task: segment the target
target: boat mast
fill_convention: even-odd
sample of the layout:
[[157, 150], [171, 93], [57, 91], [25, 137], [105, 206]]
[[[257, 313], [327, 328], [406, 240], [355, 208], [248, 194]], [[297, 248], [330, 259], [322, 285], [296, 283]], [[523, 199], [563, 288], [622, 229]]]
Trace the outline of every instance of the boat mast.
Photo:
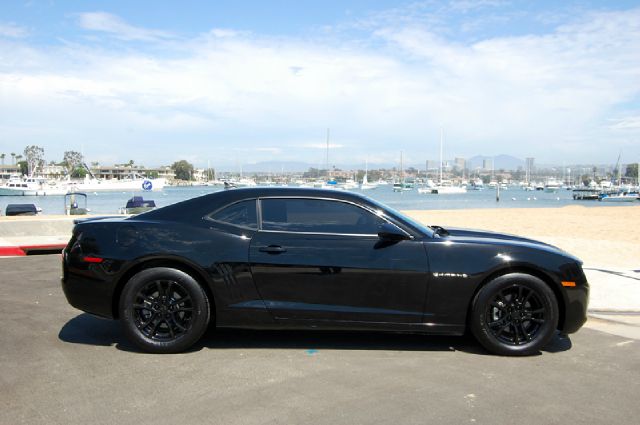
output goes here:
[[439, 177], [439, 181], [440, 185], [442, 185], [443, 175], [443, 130], [441, 127], [440, 138], [440, 168], [439, 172], [440, 176]]
[[331, 129], [327, 128], [326, 143], [326, 166], [327, 172], [329, 177], [328, 180], [331, 180], [331, 175], [329, 167], [329, 146], [330, 134], [330, 130]]
[[426, 184], [428, 181], [428, 160], [425, 160], [425, 173], [424, 186], [426, 186]]
[[[368, 159], [365, 159], [365, 173], [363, 179], [363, 184], [369, 183], [368, 182], [368, 175], [367, 177], [368, 171]], [[356, 180], [357, 182], [357, 179]]]

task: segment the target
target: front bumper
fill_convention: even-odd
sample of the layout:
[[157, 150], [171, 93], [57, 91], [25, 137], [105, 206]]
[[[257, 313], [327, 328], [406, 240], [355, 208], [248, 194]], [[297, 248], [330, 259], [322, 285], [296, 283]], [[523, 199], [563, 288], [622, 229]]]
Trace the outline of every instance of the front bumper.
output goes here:
[[587, 320], [587, 314], [589, 295], [589, 286], [586, 280], [581, 285], [571, 288], [566, 288], [565, 295], [566, 295], [565, 314], [564, 322], [560, 329], [560, 331], [567, 334], [574, 333], [580, 329]]

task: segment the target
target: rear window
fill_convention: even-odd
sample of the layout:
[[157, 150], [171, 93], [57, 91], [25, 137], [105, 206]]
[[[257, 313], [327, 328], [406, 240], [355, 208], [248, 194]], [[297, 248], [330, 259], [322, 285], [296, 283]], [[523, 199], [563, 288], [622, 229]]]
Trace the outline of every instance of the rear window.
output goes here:
[[256, 199], [238, 202], [230, 205], [209, 215], [208, 218], [215, 221], [244, 228], [257, 229]]

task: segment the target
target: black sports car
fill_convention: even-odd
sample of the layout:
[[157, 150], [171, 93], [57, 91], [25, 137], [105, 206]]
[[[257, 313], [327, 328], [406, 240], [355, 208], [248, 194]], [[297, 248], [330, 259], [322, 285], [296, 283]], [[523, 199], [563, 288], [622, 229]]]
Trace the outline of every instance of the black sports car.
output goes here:
[[129, 218], [90, 219], [78, 222], [63, 255], [62, 287], [70, 304], [86, 312], [122, 321], [126, 335], [143, 350], [159, 353], [181, 352], [199, 340], [211, 322], [219, 327], [375, 330], [461, 335], [468, 329], [488, 351], [503, 355], [523, 355], [536, 353], [550, 341], [557, 329], [565, 334], [577, 331], [585, 321], [589, 288], [579, 260], [553, 246], [519, 237], [487, 232], [422, 225], [369, 198], [352, 193], [327, 190], [288, 188], [254, 188], [229, 190], [199, 197]]

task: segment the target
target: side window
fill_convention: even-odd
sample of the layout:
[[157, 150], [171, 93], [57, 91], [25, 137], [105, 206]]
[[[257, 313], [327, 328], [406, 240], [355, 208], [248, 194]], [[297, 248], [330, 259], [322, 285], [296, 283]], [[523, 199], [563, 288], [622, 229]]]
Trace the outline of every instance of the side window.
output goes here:
[[337, 201], [312, 199], [262, 199], [261, 203], [262, 213], [262, 230], [322, 233], [365, 234], [377, 234], [379, 225], [383, 223], [383, 219], [355, 205]]
[[208, 216], [209, 219], [223, 223], [246, 228], [257, 229], [256, 200], [247, 200], [232, 204]]

